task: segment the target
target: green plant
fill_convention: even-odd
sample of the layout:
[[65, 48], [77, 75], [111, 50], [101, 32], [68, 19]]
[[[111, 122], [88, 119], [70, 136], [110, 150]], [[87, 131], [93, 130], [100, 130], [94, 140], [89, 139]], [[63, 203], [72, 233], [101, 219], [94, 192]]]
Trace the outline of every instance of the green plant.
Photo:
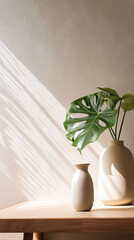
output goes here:
[[[88, 95], [81, 98], [77, 99], [70, 104], [66, 114], [66, 118], [64, 122], [64, 128], [66, 129], [67, 133], [66, 137], [72, 141], [72, 146], [76, 147], [81, 152], [87, 144], [91, 143], [97, 140], [100, 135], [107, 129], [108, 129], [111, 135], [113, 140], [120, 140], [120, 138], [124, 121], [127, 112], [134, 109], [134, 94], [126, 94], [120, 97], [116, 91], [110, 88], [102, 88], [98, 87], [99, 91]], [[119, 116], [122, 108], [123, 114], [120, 126], [119, 125]]]

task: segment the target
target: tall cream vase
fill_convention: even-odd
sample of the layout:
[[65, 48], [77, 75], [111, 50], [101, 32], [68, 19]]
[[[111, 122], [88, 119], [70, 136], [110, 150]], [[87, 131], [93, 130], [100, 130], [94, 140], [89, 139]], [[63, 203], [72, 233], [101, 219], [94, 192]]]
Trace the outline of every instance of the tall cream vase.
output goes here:
[[86, 164], [75, 164], [76, 170], [72, 180], [71, 189], [71, 195], [72, 205], [76, 211], [82, 211], [89, 210], [92, 208], [94, 197], [93, 184], [92, 179], [88, 171], [88, 168], [89, 164], [88, 164], [84, 163]]
[[109, 145], [102, 153], [100, 157], [99, 171], [98, 186], [98, 192], [99, 198], [104, 204], [109, 205], [121, 205], [130, 204], [133, 200], [134, 202], [134, 161], [133, 156], [131, 152], [128, 148], [124, 146], [124, 141], [110, 141]]

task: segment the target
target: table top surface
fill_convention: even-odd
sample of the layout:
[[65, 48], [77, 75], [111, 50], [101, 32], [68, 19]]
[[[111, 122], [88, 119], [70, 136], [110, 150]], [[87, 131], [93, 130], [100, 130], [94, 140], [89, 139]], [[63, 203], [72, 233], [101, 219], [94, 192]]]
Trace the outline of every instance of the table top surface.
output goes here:
[[101, 231], [108, 232], [112, 231], [119, 232], [134, 232], [134, 205], [120, 206], [106, 206], [99, 202], [95, 202], [91, 211], [76, 212], [71, 205], [72, 204], [67, 203], [51, 204], [47, 205], [42, 202], [34, 202], [30, 201], [19, 203], [14, 205], [0, 210], [0, 232], [30, 232], [34, 231], [41, 232], [57, 232], [55, 231], [62, 232], [73, 232], [77, 231], [82, 232], [88, 232]]
[[0, 210], [0, 219], [62, 219], [60, 218], [65, 219], [72, 218], [77, 219], [82, 218], [80, 219], [89, 218], [103, 218], [101, 219], [109, 218], [107, 219], [115, 218], [113, 219], [120, 218], [134, 218], [134, 205], [118, 206], [106, 206], [104, 205], [100, 202], [95, 202], [92, 209], [89, 211], [82, 211], [78, 212], [74, 210], [70, 203], [61, 203], [53, 204], [51, 203], [46, 205], [44, 202], [31, 201], [27, 201], [25, 202], [21, 202], [16, 204]]

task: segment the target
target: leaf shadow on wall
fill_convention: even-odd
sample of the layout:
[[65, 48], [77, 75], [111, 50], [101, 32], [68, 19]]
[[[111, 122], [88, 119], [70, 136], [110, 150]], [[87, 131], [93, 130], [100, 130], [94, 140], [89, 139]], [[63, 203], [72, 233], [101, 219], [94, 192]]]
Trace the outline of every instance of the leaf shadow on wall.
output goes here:
[[[41, 82], [34, 77], [10, 51], [1, 41], [0, 46], [0, 57], [1, 61], [0, 70], [0, 100], [1, 104], [0, 125], [0, 156], [1, 154], [0, 168], [1, 176], [3, 180], [3, 184], [1, 186], [1, 191], [7, 193], [4, 193], [5, 198], [10, 198], [19, 200], [36, 199], [45, 200], [46, 202], [55, 201], [68, 201], [70, 198], [70, 186], [72, 177], [74, 173], [74, 169], [73, 164], [77, 162], [87, 161], [91, 163], [90, 171], [95, 185], [97, 185], [98, 163], [99, 155], [103, 148], [98, 142], [91, 145], [83, 151], [83, 155], [81, 156], [78, 151], [71, 146], [70, 142], [66, 139], [63, 127], [63, 122], [65, 118], [65, 109], [61, 104], [45, 87]], [[6, 187], [8, 191], [4, 191]]]

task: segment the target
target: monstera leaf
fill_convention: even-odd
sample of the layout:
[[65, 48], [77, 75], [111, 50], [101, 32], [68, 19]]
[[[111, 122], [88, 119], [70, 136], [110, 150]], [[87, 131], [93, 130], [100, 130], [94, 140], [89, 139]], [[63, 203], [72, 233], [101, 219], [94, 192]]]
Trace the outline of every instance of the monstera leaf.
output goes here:
[[117, 92], [113, 89], [109, 88], [106, 88], [96, 87], [100, 90], [102, 91], [98, 93], [103, 97], [103, 98], [107, 104], [111, 109], [114, 109], [116, 105], [121, 99]]
[[[72, 145], [78, 148], [79, 151], [81, 152], [84, 147], [88, 144], [93, 142], [97, 140], [101, 133], [104, 132], [107, 128], [111, 128], [115, 123], [117, 115], [117, 110], [113, 110], [107, 106], [102, 111], [102, 107], [104, 107], [104, 102], [102, 97], [97, 93], [95, 93], [78, 99], [72, 102], [70, 105], [66, 115], [66, 119], [64, 123], [64, 126], [67, 132], [67, 138], [72, 141]], [[74, 116], [78, 115], [78, 117]]]
[[130, 111], [134, 109], [134, 94], [126, 94], [122, 96], [122, 101], [121, 108], [122, 108], [124, 112]]
[[105, 88], [97, 87], [99, 89], [106, 93], [107, 93], [111, 96], [114, 96], [119, 97], [118, 93], [113, 89], [109, 88]]

